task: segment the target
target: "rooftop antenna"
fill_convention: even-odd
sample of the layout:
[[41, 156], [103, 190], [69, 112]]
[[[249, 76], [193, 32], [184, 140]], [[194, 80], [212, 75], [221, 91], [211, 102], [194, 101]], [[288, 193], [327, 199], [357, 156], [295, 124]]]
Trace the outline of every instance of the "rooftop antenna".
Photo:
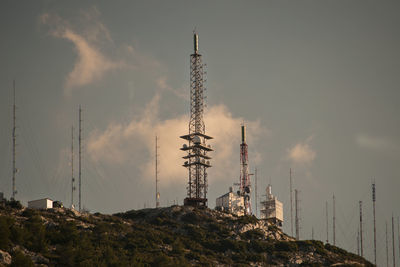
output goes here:
[[393, 267], [395, 267], [396, 263], [395, 265], [395, 241], [394, 237], [395, 239], [394, 232], [394, 221], [393, 212], [392, 215], [392, 241], [393, 257]]
[[361, 257], [363, 257], [363, 238], [362, 219], [363, 215], [362, 217], [362, 201], [359, 201], [359, 205], [360, 217], [360, 245], [361, 253]]
[[328, 214], [328, 201], [326, 201], [326, 243], [329, 243], [329, 229]]
[[376, 250], [376, 205], [375, 207], [376, 199], [375, 182], [373, 182], [372, 185], [372, 192], [373, 210], [373, 215], [374, 233], [374, 261], [375, 265], [377, 265]]
[[335, 228], [335, 219], [336, 221], [335, 212], [335, 196], [333, 193], [333, 244], [335, 247], [336, 243]]
[[74, 139], [74, 128], [72, 125], [71, 130], [71, 136], [72, 140], [71, 145], [71, 207], [73, 210], [74, 206], [74, 192], [76, 189], [75, 185], [74, 170], [74, 145], [73, 147]]
[[82, 120], [82, 112], [81, 105], [79, 105], [79, 135], [78, 139], [79, 143], [79, 212], [81, 212], [81, 177], [82, 179], [81, 170], [81, 152], [82, 146], [81, 148], [82, 136], [82, 126], [81, 128]]
[[292, 187], [292, 170], [290, 167], [290, 210], [291, 226], [291, 236], [293, 236], [293, 203], [292, 194], [293, 196]]
[[13, 167], [12, 174], [12, 194], [11, 199], [14, 200], [15, 200], [15, 196], [17, 193], [15, 181], [17, 171], [18, 171], [16, 167], [16, 109], [15, 84], [15, 80], [13, 80], [13, 121], [12, 140], [13, 149], [12, 152], [12, 169]]
[[195, 206], [207, 206], [207, 189], [208, 185], [207, 180], [207, 169], [211, 166], [209, 160], [212, 158], [207, 155], [207, 153], [212, 151], [211, 146], [206, 144], [207, 139], [208, 140], [213, 138], [205, 134], [205, 126], [203, 118], [204, 110], [204, 73], [202, 60], [202, 56], [198, 52], [198, 35], [195, 30], [193, 35], [194, 45], [194, 52], [190, 57], [190, 111], [189, 134], [180, 137], [187, 140], [189, 145], [184, 144], [181, 150], [186, 151], [187, 155], [183, 157], [186, 161], [182, 165], [188, 169], [188, 177], [187, 196], [184, 201], [184, 205]]
[[296, 240], [299, 240], [299, 209], [298, 200], [299, 202], [298, 195], [298, 191], [299, 190], [295, 189], [295, 222], [296, 236]]
[[156, 208], [158, 208], [160, 204], [159, 202], [160, 196], [160, 194], [158, 190], [158, 172], [159, 174], [158, 165], [159, 157], [158, 150], [159, 146], [158, 145], [158, 137], [156, 134], [155, 141], [155, 174], [156, 192], [155, 198], [156, 202]]

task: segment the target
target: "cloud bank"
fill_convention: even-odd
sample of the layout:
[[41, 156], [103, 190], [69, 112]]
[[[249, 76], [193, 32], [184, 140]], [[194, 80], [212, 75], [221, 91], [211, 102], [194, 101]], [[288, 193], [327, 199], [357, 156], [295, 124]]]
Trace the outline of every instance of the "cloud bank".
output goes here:
[[[147, 105], [142, 114], [125, 124], [117, 123], [112, 123], [103, 131], [96, 130], [89, 135], [87, 146], [88, 153], [92, 160], [103, 164], [140, 166], [140, 172], [139, 176], [153, 183], [154, 168], [155, 135], [159, 135], [159, 148], [160, 160], [159, 164], [161, 183], [187, 180], [187, 170], [182, 167], [184, 152], [178, 149], [186, 142], [178, 137], [188, 132], [188, 116], [184, 115], [160, 121], [158, 114], [161, 93], [157, 93]], [[212, 158], [211, 163], [214, 167], [210, 169], [210, 182], [221, 179], [232, 180], [236, 179], [239, 159], [240, 128], [243, 118], [233, 116], [226, 106], [221, 104], [210, 107], [205, 114], [206, 132], [215, 138], [209, 142], [215, 151], [209, 154]], [[249, 145], [253, 144], [262, 134], [266, 134], [267, 130], [260, 125], [259, 121], [247, 121]], [[256, 152], [258, 159], [260, 154]]]

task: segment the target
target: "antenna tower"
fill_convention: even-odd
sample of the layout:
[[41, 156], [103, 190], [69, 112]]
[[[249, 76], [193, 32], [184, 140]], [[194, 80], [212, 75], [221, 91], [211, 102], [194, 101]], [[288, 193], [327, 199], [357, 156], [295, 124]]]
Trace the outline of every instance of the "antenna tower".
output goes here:
[[394, 232], [394, 221], [393, 212], [392, 215], [392, 240], [393, 256], [393, 267], [395, 267], [396, 263], [395, 265], [395, 241], [394, 237], [395, 239]]
[[240, 195], [245, 198], [244, 199], [244, 204], [245, 208], [244, 213], [246, 215], [250, 215], [252, 214], [251, 207], [251, 202], [250, 197], [251, 187], [249, 170], [248, 157], [248, 146], [246, 142], [246, 129], [245, 125], [242, 125], [241, 128], [242, 142], [240, 145]]
[[71, 208], [74, 208], [74, 192], [76, 189], [75, 185], [74, 170], [74, 145], [73, 147], [74, 139], [74, 128], [72, 125], [71, 130], [71, 136], [72, 140], [71, 145]]
[[156, 134], [155, 141], [155, 174], [156, 192], [155, 199], [156, 203], [156, 207], [157, 209], [160, 205], [159, 201], [160, 197], [160, 194], [158, 190], [158, 176], [159, 172], [158, 167], [159, 158], [158, 149], [159, 148], [158, 143], [158, 137]]
[[326, 243], [329, 243], [329, 229], [328, 214], [328, 201], [326, 201]]
[[374, 261], [375, 265], [377, 265], [376, 250], [376, 205], [375, 207], [376, 198], [375, 183], [373, 183], [372, 186], [372, 192], [373, 210], [373, 215], [374, 233]]
[[187, 151], [187, 155], [183, 157], [186, 160], [183, 166], [188, 169], [188, 177], [187, 196], [184, 201], [184, 205], [197, 206], [207, 206], [207, 168], [211, 167], [209, 160], [212, 158], [208, 156], [207, 153], [213, 151], [210, 146], [205, 142], [213, 137], [205, 135], [205, 126], [203, 118], [204, 108], [204, 75], [202, 57], [198, 51], [198, 34], [194, 31], [194, 52], [190, 57], [190, 111], [189, 134], [187, 135], [181, 136], [181, 138], [188, 141], [189, 145], [184, 144], [180, 150]]
[[81, 176], [81, 152], [82, 146], [81, 148], [82, 136], [82, 126], [81, 128], [82, 120], [82, 110], [80, 105], [79, 107], [79, 135], [78, 139], [79, 143], [79, 212], [81, 212]]
[[333, 245], [336, 245], [335, 227], [335, 223], [336, 219], [335, 214], [335, 195], [333, 195]]
[[360, 249], [359, 234], [359, 228], [357, 228], [357, 255], [360, 256]]
[[254, 172], [255, 180], [255, 206], [256, 212], [255, 210], [255, 215], [257, 218], [258, 210], [258, 199], [257, 184], [257, 175], [258, 171], [256, 167], [255, 170], [255, 174]]
[[13, 121], [12, 140], [13, 149], [12, 152], [12, 169], [13, 167], [12, 174], [12, 194], [11, 199], [14, 200], [15, 200], [15, 196], [17, 193], [15, 181], [17, 171], [16, 164], [16, 106], [15, 87], [15, 79], [13, 82]]
[[363, 257], [363, 237], [362, 220], [362, 201], [359, 201], [359, 205], [360, 217], [360, 245], [361, 253], [361, 257]]
[[292, 170], [290, 167], [290, 210], [291, 226], [291, 234], [293, 237], [293, 205], [292, 194], [293, 196], [292, 187]]
[[299, 240], [299, 208], [298, 201], [299, 203], [298, 196], [298, 191], [299, 190], [295, 189], [295, 224], [296, 236], [296, 240]]
[[387, 267], [389, 266], [389, 259], [388, 244], [388, 236], [387, 225], [387, 221], [385, 221], [386, 229], [386, 261]]

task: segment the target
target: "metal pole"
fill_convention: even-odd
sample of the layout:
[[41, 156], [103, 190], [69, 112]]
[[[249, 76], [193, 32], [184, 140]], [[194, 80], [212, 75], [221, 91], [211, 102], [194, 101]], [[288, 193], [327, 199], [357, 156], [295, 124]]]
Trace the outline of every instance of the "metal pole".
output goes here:
[[393, 257], [393, 267], [395, 267], [396, 263], [395, 265], [395, 246], [394, 231], [394, 218], [392, 213], [392, 241]]
[[360, 217], [360, 241], [361, 255], [363, 258], [363, 236], [362, 221], [362, 201], [359, 201]]
[[258, 202], [257, 187], [257, 168], [255, 168], [255, 214], [256, 218], [258, 214]]
[[357, 255], [360, 256], [360, 246], [359, 237], [360, 235], [359, 228], [357, 228]]
[[81, 116], [82, 110], [80, 105], [79, 108], [79, 143], [79, 212], [81, 212], [81, 177], [81, 144], [82, 136], [81, 138], [82, 130], [81, 126], [82, 120], [82, 114]]
[[328, 203], [326, 200], [326, 243], [329, 243], [329, 230], [328, 215]]
[[335, 222], [336, 218], [335, 215], [335, 195], [333, 195], [333, 245], [336, 245], [335, 229]]
[[295, 189], [295, 224], [296, 236], [296, 240], [299, 240], [299, 222], [298, 205], [298, 191], [299, 190]]
[[377, 265], [376, 250], [376, 204], [375, 206], [376, 198], [375, 183], [373, 183], [372, 186], [372, 191], [373, 209], [373, 214], [374, 232], [374, 261], [375, 265]]
[[156, 202], [156, 208], [158, 208], [160, 203], [159, 202], [159, 198], [160, 196], [158, 190], [158, 138], [156, 134], [155, 141], [155, 168], [156, 190], [156, 194], [155, 198]]
[[12, 171], [12, 194], [11, 199], [14, 200], [15, 200], [15, 196], [17, 192], [16, 190], [16, 186], [15, 181], [17, 171], [16, 164], [16, 106], [15, 87], [15, 79], [13, 82], [13, 121], [12, 140], [13, 149], [12, 152], [12, 166], [13, 170]]
[[290, 167], [290, 210], [291, 226], [291, 236], [293, 236], [293, 205], [292, 194], [293, 196], [292, 187], [292, 171]]
[[388, 244], [388, 236], [387, 225], [387, 221], [385, 222], [386, 228], [386, 263], [387, 267], [389, 267], [389, 259]]
[[71, 130], [71, 136], [72, 140], [71, 145], [71, 208], [73, 208], [74, 204], [74, 192], [75, 188], [74, 183], [75, 179], [74, 178], [74, 148], [73, 144], [74, 142], [74, 128], [72, 125]]

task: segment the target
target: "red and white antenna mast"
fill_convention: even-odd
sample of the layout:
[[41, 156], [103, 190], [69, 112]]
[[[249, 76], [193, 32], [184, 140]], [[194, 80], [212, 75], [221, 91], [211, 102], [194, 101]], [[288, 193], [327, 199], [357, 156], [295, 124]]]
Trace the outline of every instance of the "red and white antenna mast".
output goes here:
[[239, 191], [241, 196], [244, 197], [244, 204], [245, 208], [244, 213], [246, 215], [250, 215], [252, 214], [251, 207], [251, 202], [250, 198], [251, 194], [251, 187], [249, 171], [248, 156], [248, 146], [246, 142], [246, 129], [245, 125], [242, 125], [241, 128], [242, 142], [240, 145], [240, 187]]

